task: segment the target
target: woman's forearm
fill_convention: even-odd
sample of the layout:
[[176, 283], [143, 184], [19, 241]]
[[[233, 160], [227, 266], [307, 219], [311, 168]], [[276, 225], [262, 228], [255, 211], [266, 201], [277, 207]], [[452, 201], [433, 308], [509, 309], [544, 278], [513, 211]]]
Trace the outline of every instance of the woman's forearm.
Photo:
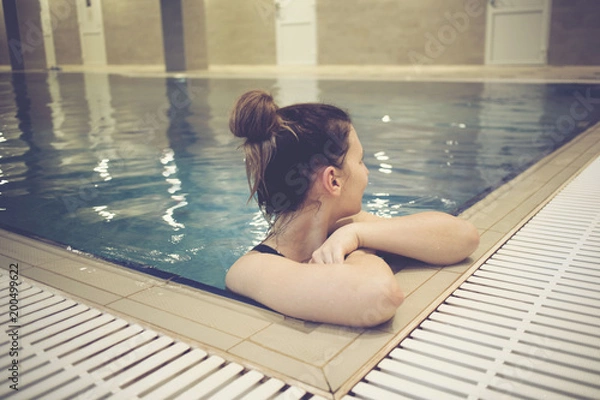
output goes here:
[[358, 238], [359, 246], [409, 257], [433, 264], [444, 265], [456, 263], [468, 257], [477, 247], [479, 243], [479, 235], [475, 227], [470, 223], [450, 215], [438, 212], [426, 212], [407, 216], [380, 220], [372, 222], [355, 222], [346, 227], [354, 230]]

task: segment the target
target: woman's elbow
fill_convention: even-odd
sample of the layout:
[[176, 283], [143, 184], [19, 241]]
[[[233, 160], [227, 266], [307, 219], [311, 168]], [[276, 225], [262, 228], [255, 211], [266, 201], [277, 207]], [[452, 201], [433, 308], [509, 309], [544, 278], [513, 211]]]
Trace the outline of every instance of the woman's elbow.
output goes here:
[[429, 258], [423, 258], [422, 261], [437, 265], [452, 265], [460, 262], [471, 256], [474, 251], [478, 248], [480, 241], [480, 237], [477, 229], [474, 225], [467, 221], [455, 219], [459, 222], [455, 226], [452, 232], [452, 239], [447, 242], [447, 246], [444, 251], [435, 253]]
[[478, 248], [480, 241], [480, 236], [478, 231], [476, 227], [471, 223], [467, 221], [464, 221], [465, 226], [463, 236], [465, 250], [465, 254], [464, 258], [468, 257]]
[[371, 327], [379, 325], [389, 320], [394, 317], [398, 308], [404, 300], [404, 294], [400, 288], [395, 278], [391, 276], [384, 282], [373, 283], [369, 294], [370, 301], [366, 302], [360, 319], [358, 325], [364, 327]]

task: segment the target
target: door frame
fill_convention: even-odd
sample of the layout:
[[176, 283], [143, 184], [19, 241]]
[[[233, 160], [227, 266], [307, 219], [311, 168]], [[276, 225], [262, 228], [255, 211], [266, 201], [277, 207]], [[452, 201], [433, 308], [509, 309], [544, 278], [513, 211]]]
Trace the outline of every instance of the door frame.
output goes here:
[[532, 11], [537, 11], [541, 9], [535, 6], [521, 7], [516, 7], [512, 9], [504, 9], [500, 11], [494, 11], [494, 4], [498, 1], [503, 0], [489, 0], [487, 5], [486, 16], [485, 51], [485, 65], [547, 65], [550, 30], [550, 26], [552, 6], [552, 0], [542, 0], [542, 16], [543, 32], [541, 32], [541, 41], [540, 56], [539, 60], [513, 60], [493, 61], [492, 58], [493, 39], [492, 35], [493, 31], [493, 20], [494, 14], [509, 14]]
[[311, 1], [313, 10], [312, 17], [312, 25], [314, 29], [314, 41], [312, 44], [314, 54], [312, 59], [307, 62], [298, 64], [296, 65], [316, 65], [318, 62], [318, 48], [317, 25], [317, 18], [316, 14], [317, 0], [274, 0], [275, 14], [274, 22], [275, 22], [276, 55], [277, 65], [295, 65], [292, 63], [286, 63], [283, 59], [281, 49], [283, 45], [280, 21], [279, 19], [280, 7], [285, 6], [285, 4], [294, 1]]
[[[104, 31], [104, 25], [102, 11], [102, 4], [101, 0], [76, 0], [78, 22], [82, 61], [83, 65], [107, 65], [106, 42]], [[89, 57], [86, 61], [86, 50], [85, 48], [86, 44], [85, 35], [92, 31], [86, 31], [84, 28], [84, 14], [91, 5], [92, 3], [97, 4], [99, 24], [100, 30], [93, 33], [98, 33], [100, 37], [101, 48], [97, 48], [94, 50], [99, 51], [99, 62], [93, 61], [91, 63]]]

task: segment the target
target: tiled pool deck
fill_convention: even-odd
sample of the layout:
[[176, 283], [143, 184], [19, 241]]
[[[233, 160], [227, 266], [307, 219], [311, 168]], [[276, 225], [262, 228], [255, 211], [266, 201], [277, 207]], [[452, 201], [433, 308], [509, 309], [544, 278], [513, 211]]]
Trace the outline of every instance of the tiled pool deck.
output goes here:
[[[600, 123], [555, 152], [549, 155], [466, 211], [461, 215], [476, 225], [481, 235], [481, 244], [473, 256], [461, 264], [444, 267], [433, 267], [415, 263], [405, 266], [396, 276], [407, 297], [392, 321], [373, 329], [358, 329], [299, 321], [253, 306], [139, 273], [122, 267], [76, 254], [53, 245], [0, 230], [0, 267], [8, 270], [11, 263], [18, 263], [20, 276], [37, 285], [180, 339], [224, 358], [258, 370], [326, 397], [341, 396], [413, 329], [478, 266], [559, 189], [600, 153]], [[477, 72], [476, 79], [517, 79], [521, 77], [578, 82], [600, 82], [599, 69], [556, 70], [550, 78], [542, 68], [527, 74], [517, 69], [502, 69], [502, 75]], [[469, 68], [461, 73], [435, 73], [433, 79], [470, 79]], [[243, 69], [221, 68], [214, 75], [243, 75]], [[256, 74], [271, 72], [266, 68], [254, 70]], [[315, 73], [329, 74], [328, 69], [321, 69]]]

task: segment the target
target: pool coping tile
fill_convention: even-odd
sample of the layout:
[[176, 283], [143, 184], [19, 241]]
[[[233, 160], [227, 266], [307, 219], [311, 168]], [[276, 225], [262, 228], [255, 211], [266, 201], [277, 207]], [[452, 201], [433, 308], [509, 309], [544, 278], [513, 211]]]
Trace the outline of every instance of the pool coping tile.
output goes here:
[[60, 259], [66, 256], [58, 247], [5, 230], [0, 228], [0, 238], [2, 238], [2, 254], [17, 261], [24, 262], [32, 266], [36, 266], [41, 263]]
[[[329, 362], [332, 358], [364, 332], [364, 329], [353, 328], [333, 325], [309, 323], [298, 321], [294, 324], [275, 323], [251, 336], [250, 341], [263, 347], [299, 360], [317, 367], [321, 367]], [[305, 325], [309, 325], [308, 330]]]
[[233, 300], [229, 301], [223, 301], [224, 297], [213, 293], [201, 291], [177, 282], [165, 282], [167, 283], [162, 287], [171, 291], [202, 300], [238, 313], [240, 313], [270, 322], [277, 322], [285, 320], [287, 317], [269, 309], [238, 301]]
[[437, 268], [420, 268], [416, 267], [414, 268], [405, 268], [396, 273], [395, 275], [399, 285], [405, 296], [409, 296], [416, 291], [427, 281], [440, 270]]
[[[18, 271], [23, 271], [27, 269], [33, 268], [33, 265], [29, 264], [29, 263], [17, 260], [4, 254], [0, 254], [0, 268], [2, 269], [9, 270], [11, 264], [18, 264]], [[3, 242], [1, 245], [0, 243], [0, 251], [3, 251], [4, 246]]]
[[45, 284], [58, 289], [68, 294], [100, 306], [105, 306], [113, 302], [122, 298], [122, 297], [115, 294], [69, 278], [38, 267], [33, 267], [23, 271], [18, 274], [31, 280], [45, 283]]
[[158, 329], [165, 332], [171, 336], [176, 336], [185, 340], [190, 339], [198, 343], [202, 343], [213, 348], [221, 350], [226, 350], [243, 341], [241, 338], [213, 328], [190, 319], [179, 316], [167, 311], [162, 310], [140, 302], [125, 298], [111, 303], [107, 307], [110, 313], [116, 311], [121, 314], [134, 318], [142, 325], [146, 325], [150, 324], [153, 329]]
[[167, 312], [171, 315], [178, 316], [215, 329], [227, 334], [242, 338], [247, 338], [271, 325], [270, 321], [259, 318], [212, 303], [177, 292], [168, 287], [153, 287], [132, 295], [129, 299], [161, 311]]
[[384, 347], [394, 340], [394, 334], [377, 329], [368, 329], [349, 345], [341, 351], [323, 367], [323, 371], [331, 388], [334, 392], [339, 390], [351, 377], [361, 375], [366, 372], [364, 366], [369, 364], [381, 351]]
[[107, 268], [107, 265], [92, 259], [88, 260], [83, 260], [79, 257], [69, 256], [51, 261], [41, 263], [36, 266], [38, 267], [69, 278], [121, 296], [126, 297], [150, 287], [163, 284], [165, 283], [148, 275], [132, 274], [128, 270], [119, 271], [115, 271], [114, 268]]
[[263, 347], [258, 344], [248, 341], [244, 341], [230, 349], [228, 352], [253, 364], [258, 366], [258, 369], [264, 368], [268, 369], [271, 375], [284, 381], [306, 387], [310, 391], [314, 393], [313, 387], [324, 393], [320, 394], [325, 396], [332, 391], [322, 369], [312, 365], [275, 351]]

